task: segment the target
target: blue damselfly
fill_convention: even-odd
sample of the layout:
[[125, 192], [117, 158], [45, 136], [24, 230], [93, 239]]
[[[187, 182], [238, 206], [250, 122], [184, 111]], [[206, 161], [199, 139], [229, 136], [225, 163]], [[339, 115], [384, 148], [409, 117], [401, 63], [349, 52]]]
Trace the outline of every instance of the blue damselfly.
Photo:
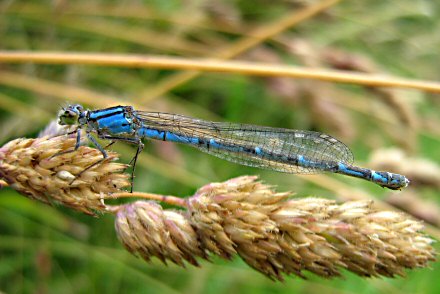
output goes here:
[[245, 124], [206, 121], [181, 115], [158, 112], [139, 111], [130, 106], [118, 106], [96, 110], [86, 110], [81, 105], [75, 104], [62, 109], [59, 114], [59, 125], [77, 125], [77, 143], [75, 148], [80, 147], [81, 130], [85, 130], [87, 137], [102, 153], [105, 159], [107, 153], [91, 134], [96, 134], [99, 138], [113, 141], [123, 141], [137, 145], [137, 150], [132, 162], [133, 166], [132, 179], [136, 163], [137, 157], [144, 147], [142, 139], [153, 139], [187, 144], [207, 153], [239, 164], [288, 173], [307, 174], [326, 172], [338, 173], [367, 180], [387, 188], [395, 190], [406, 187], [409, 181], [405, 176], [389, 172], [379, 171], [353, 166], [353, 155], [349, 148], [338, 140], [328, 135], [318, 132], [267, 127]]

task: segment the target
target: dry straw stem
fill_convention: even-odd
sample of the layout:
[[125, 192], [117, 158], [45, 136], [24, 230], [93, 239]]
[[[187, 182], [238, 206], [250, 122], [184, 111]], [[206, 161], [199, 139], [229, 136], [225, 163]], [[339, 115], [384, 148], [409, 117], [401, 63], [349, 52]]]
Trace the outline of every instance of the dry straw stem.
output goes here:
[[118, 237], [128, 250], [148, 261], [155, 256], [165, 263], [169, 260], [183, 267], [186, 262], [198, 266], [197, 258], [207, 259], [210, 253], [229, 259], [238, 255], [250, 266], [273, 280], [283, 280], [285, 275], [294, 274], [303, 278], [305, 270], [327, 278], [341, 275], [341, 269], [347, 269], [363, 277], [404, 275], [404, 268], [426, 267], [435, 257], [435, 252], [431, 246], [432, 240], [421, 232], [423, 225], [402, 213], [387, 211], [378, 211], [374, 209], [372, 201], [353, 201], [338, 205], [333, 201], [319, 198], [289, 199], [291, 193], [278, 193], [272, 187], [258, 181], [256, 177], [244, 176], [221, 183], [212, 183], [201, 188], [191, 197], [187, 199], [186, 210], [180, 211], [164, 209], [154, 201], [139, 201], [118, 207], [115, 224]]
[[109, 156], [101, 163], [87, 169], [92, 164], [103, 158], [101, 152], [96, 149], [82, 146], [77, 151], [56, 155], [62, 152], [73, 150], [76, 142], [75, 138], [64, 136], [50, 138], [46, 137], [34, 139], [17, 139], [10, 142], [0, 148], [0, 175], [12, 188], [29, 197], [49, 204], [58, 203], [63, 205], [88, 214], [93, 214], [97, 212], [105, 212], [106, 208], [103, 199], [110, 197], [111, 193], [120, 192], [121, 188], [129, 186], [128, 175], [121, 173], [127, 166], [113, 161], [117, 159], [116, 153], [109, 152]]
[[351, 83], [379, 87], [396, 87], [416, 89], [431, 92], [440, 93], [440, 83], [384, 76], [332, 70], [306, 68], [294, 66], [275, 65], [233, 61], [225, 61], [210, 59], [196, 59], [147, 55], [125, 55], [93, 53], [70, 53], [48, 52], [36, 52], [24, 51], [20, 52], [0, 51], [0, 62], [18, 63], [29, 62], [48, 64], [87, 64], [111, 66], [119, 66], [139, 68], [151, 68], [174, 69], [195, 70], [217, 72], [223, 72], [265, 76], [282, 76], [294, 78], [314, 79], [332, 82]]

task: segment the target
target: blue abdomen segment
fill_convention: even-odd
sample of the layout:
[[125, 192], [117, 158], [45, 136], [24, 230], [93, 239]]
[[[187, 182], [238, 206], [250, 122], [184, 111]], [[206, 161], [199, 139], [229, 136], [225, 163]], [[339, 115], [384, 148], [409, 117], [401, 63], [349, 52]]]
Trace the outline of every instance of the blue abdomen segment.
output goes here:
[[233, 144], [226, 144], [217, 142], [214, 138], [201, 138], [182, 135], [177, 134], [169, 131], [165, 131], [146, 127], [143, 127], [138, 130], [138, 134], [140, 137], [172, 142], [192, 145], [200, 148], [204, 148], [209, 149], [209, 148], [223, 150], [231, 152], [243, 152], [244, 148], [240, 146]]
[[143, 138], [148, 138], [158, 140], [174, 142], [179, 143], [195, 145], [199, 144], [199, 138], [194, 137], [190, 137], [179, 135], [176, 134], [168, 131], [164, 131], [145, 127], [141, 127], [137, 132], [138, 135]]
[[379, 171], [347, 165], [342, 163], [338, 163], [336, 173], [342, 174], [367, 180], [377, 184], [383, 187], [395, 190], [399, 190], [408, 186], [409, 180], [404, 176], [399, 174], [387, 172]]

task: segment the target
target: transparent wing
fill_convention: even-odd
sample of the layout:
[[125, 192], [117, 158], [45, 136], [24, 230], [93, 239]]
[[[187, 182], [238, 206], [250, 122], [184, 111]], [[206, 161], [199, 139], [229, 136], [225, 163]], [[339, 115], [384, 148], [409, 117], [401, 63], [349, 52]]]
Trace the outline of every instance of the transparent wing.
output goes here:
[[[353, 161], [353, 155], [347, 146], [331, 136], [318, 132], [267, 127], [244, 124], [205, 121], [181, 115], [164, 113], [135, 111], [135, 115], [144, 126], [162, 131], [171, 132], [182, 138], [197, 138], [207, 142], [213, 138], [218, 145], [243, 147], [241, 148], [211, 148], [206, 144], [194, 144], [190, 145], [217, 157], [240, 164], [290, 173], [315, 173], [330, 170], [339, 162], [351, 165]], [[315, 163], [312, 167], [302, 167], [287, 161], [286, 158], [293, 158], [300, 155]], [[254, 153], [245, 151], [255, 150], [255, 148], [262, 149], [267, 156], [260, 156]]]

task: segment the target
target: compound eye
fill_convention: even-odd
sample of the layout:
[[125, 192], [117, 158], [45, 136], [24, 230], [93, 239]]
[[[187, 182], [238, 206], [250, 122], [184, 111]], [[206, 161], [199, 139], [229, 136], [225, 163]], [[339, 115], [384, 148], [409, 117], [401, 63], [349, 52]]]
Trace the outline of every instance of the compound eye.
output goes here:
[[73, 111], [69, 109], [68, 109], [64, 111], [64, 116], [68, 117], [72, 117], [76, 116], [76, 113]]
[[83, 111], [84, 110], [82, 106], [78, 104], [74, 106], [75, 110], [79, 111], [77, 112], [79, 113]]
[[60, 125], [73, 125], [77, 124], [77, 120], [80, 113], [75, 107], [76, 106], [69, 106], [65, 108], [64, 108], [60, 111], [59, 118], [58, 116], [59, 120], [58, 121]]

